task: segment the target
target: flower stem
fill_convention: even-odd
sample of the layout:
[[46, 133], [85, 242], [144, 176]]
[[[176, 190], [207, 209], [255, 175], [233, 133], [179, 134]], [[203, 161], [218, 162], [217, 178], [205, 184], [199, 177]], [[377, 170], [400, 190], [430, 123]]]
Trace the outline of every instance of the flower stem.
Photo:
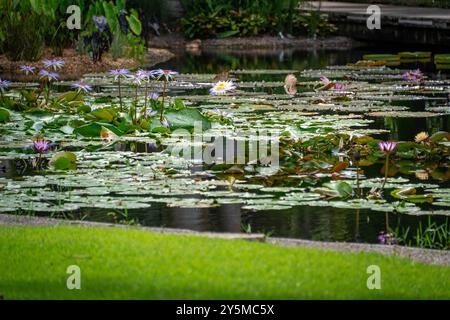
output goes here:
[[164, 119], [164, 112], [165, 96], [167, 88], [167, 80], [165, 80], [164, 83], [164, 85], [162, 97], [162, 103], [161, 108], [160, 121], [162, 122]]
[[145, 90], [145, 97], [143, 113], [145, 119], [147, 119], [147, 111], [148, 95], [148, 84], [146, 81]]
[[358, 197], [361, 197], [360, 183], [359, 170], [359, 162], [356, 162], [356, 177], [357, 193]]
[[385, 171], [385, 175], [382, 187], [383, 190], [385, 186], [386, 185], [388, 176], [389, 168], [389, 161], [390, 153], [388, 153], [386, 154]]
[[120, 110], [122, 113], [123, 109], [122, 98], [121, 83], [121, 79], [119, 76], [118, 81], [119, 96], [120, 106]]

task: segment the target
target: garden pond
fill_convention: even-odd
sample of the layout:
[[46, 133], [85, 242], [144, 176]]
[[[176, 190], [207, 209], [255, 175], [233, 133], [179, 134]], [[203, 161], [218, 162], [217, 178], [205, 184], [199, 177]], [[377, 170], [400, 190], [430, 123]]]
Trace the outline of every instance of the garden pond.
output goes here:
[[[450, 208], [450, 101], [450, 72], [436, 68], [431, 59], [421, 56], [379, 63], [376, 56], [363, 56], [369, 52], [362, 49], [351, 51], [272, 51], [258, 54], [219, 50], [196, 55], [187, 54], [155, 67], [179, 71], [171, 82], [151, 80], [145, 85], [136, 86], [124, 79], [120, 91], [114, 78], [106, 74], [88, 74], [81, 80], [94, 88], [93, 92], [84, 95], [74, 92], [69, 82], [54, 82], [51, 107], [30, 106], [30, 95], [40, 84], [14, 82], [3, 94], [3, 121], [0, 125], [0, 213], [31, 215], [220, 232], [263, 232], [275, 236], [328, 241], [402, 243], [427, 247], [426, 241], [420, 236], [428, 226], [438, 229], [448, 236]], [[247, 159], [245, 164], [206, 163], [174, 156], [171, 152], [176, 147], [194, 146], [200, 142], [174, 136], [171, 129], [182, 128], [192, 132], [191, 120], [204, 123], [213, 136], [249, 142], [279, 136], [280, 166], [275, 167]], [[161, 97], [165, 84], [168, 88], [167, 107], [168, 129], [121, 113], [118, 100], [123, 100], [126, 109], [146, 104], [145, 94], [152, 91]], [[211, 85], [221, 79], [232, 79], [238, 89], [226, 95], [209, 95]], [[53, 143], [50, 152], [37, 155], [31, 146], [38, 135]], [[380, 140], [400, 142], [386, 162], [386, 153], [379, 149]], [[285, 94], [285, 79], [291, 73], [297, 78], [296, 95]], [[444, 238], [428, 247], [449, 249]], [[424, 74], [415, 79], [414, 73], [419, 67]], [[268, 135], [263, 137], [254, 134], [256, 129]], [[208, 142], [200, 141], [201, 148], [207, 147]], [[344, 87], [338, 90], [332, 85], [337, 83]]]

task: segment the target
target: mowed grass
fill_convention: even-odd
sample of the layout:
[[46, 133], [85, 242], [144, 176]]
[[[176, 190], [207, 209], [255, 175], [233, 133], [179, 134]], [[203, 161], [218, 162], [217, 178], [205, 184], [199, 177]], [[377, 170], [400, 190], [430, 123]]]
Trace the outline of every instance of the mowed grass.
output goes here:
[[[316, 249], [280, 247], [268, 244], [242, 241], [213, 239], [193, 236], [156, 234], [133, 229], [68, 227], [0, 227], [0, 292], [5, 299], [335, 299], [450, 299], [450, 268], [420, 264], [398, 258], [366, 253], [341, 253]], [[68, 290], [65, 284], [69, 275], [66, 271], [69, 265], [78, 265], [81, 269], [81, 290]], [[366, 285], [368, 275], [367, 267], [371, 265], [378, 265], [381, 269], [381, 290], [369, 290]]]

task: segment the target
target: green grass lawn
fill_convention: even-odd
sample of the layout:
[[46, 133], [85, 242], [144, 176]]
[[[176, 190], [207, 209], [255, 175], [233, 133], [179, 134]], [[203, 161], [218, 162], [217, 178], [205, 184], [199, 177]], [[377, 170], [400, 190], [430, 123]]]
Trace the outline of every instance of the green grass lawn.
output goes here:
[[[357, 298], [372, 299], [450, 298], [450, 268], [413, 263], [407, 260], [368, 253], [341, 253], [316, 249], [281, 247], [260, 243], [214, 239], [190, 236], [156, 234], [130, 229], [71, 227], [0, 227], [0, 293], [7, 299], [186, 299], [328, 299], [332, 298], [349, 299]], [[69, 265], [78, 265], [81, 269], [81, 290], [67, 290], [66, 285], [67, 276], [66, 270]], [[367, 290], [366, 283], [368, 276], [366, 270], [369, 265], [378, 265], [381, 269], [381, 290]]]

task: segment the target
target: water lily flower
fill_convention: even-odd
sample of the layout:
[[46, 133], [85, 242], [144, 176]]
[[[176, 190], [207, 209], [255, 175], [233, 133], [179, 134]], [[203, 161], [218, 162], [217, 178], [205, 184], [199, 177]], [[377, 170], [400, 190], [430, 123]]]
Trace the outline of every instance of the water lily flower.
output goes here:
[[158, 112], [152, 109], [148, 109], [147, 111], [146, 109], [146, 114], [148, 117], [152, 117], [158, 114]]
[[133, 84], [137, 85], [141, 85], [143, 80], [145, 79], [145, 76], [141, 73], [135, 73], [137, 74], [129, 75], [128, 77], [133, 83]]
[[7, 89], [11, 84], [11, 82], [7, 80], [1, 80], [0, 78], [0, 91], [3, 93], [5, 89]]
[[335, 83], [334, 88], [337, 90], [345, 90], [345, 86], [343, 84], [339, 83]]
[[141, 69], [137, 71], [136, 74], [138, 74], [138, 75], [143, 77], [144, 79], [149, 80], [150, 77], [153, 77], [153, 75], [152, 71], [150, 71]]
[[72, 87], [73, 88], [78, 90], [78, 92], [85, 91], [83, 92], [87, 93], [93, 90], [92, 86], [91, 86], [86, 83], [82, 82], [80, 82], [73, 84]]
[[104, 16], [93, 16], [93, 20], [94, 24], [100, 32], [104, 32], [106, 30], [107, 24], [107, 18]]
[[428, 133], [424, 132], [422, 132], [418, 133], [415, 137], [415, 142], [417, 143], [421, 143], [427, 141], [429, 137]]
[[59, 76], [59, 74], [57, 73], [51, 72], [47, 70], [43, 69], [44, 70], [40, 70], [39, 75], [41, 78], [41, 79], [45, 78], [49, 81], [56, 80], [54, 81], [58, 80]]
[[65, 64], [66, 63], [62, 60], [58, 59], [48, 60], [50, 59], [46, 59], [42, 61], [42, 62], [45, 68], [51, 68], [56, 71], [62, 68]]
[[380, 232], [379, 237], [378, 235], [378, 240], [380, 244], [395, 244], [396, 242], [395, 235], [391, 233]]
[[325, 76], [321, 76], [320, 79], [324, 86], [326, 86], [332, 82]]
[[42, 154], [48, 152], [48, 151], [51, 147], [51, 143], [50, 142], [45, 140], [46, 139], [38, 139], [34, 141], [33, 142], [33, 146], [32, 144], [33, 150], [37, 153]]
[[324, 87], [327, 87], [327, 89], [333, 88], [337, 90], [345, 90], [345, 86], [342, 84], [337, 82], [333, 82], [328, 78], [325, 76], [321, 76], [320, 79]]
[[23, 65], [19, 67], [20, 71], [25, 73], [26, 75], [33, 74], [34, 74], [34, 72], [36, 68], [32, 66], [28, 65]]
[[381, 141], [378, 146], [381, 151], [386, 153], [390, 153], [394, 151], [398, 144], [398, 142], [389, 141], [387, 142]]
[[219, 110], [220, 109], [215, 108], [213, 112], [218, 115], [225, 118], [232, 118], [233, 114], [234, 113], [231, 113]]
[[423, 74], [420, 69], [415, 70], [406, 72], [402, 75], [402, 78], [407, 81], [416, 82], [422, 80], [423, 76]]
[[159, 96], [157, 93], [152, 92], [152, 94], [151, 92], [148, 96], [149, 99], [154, 101], [158, 100]]
[[168, 81], [172, 80], [174, 76], [178, 74], [178, 72], [170, 70], [156, 69], [158, 70], [155, 70], [151, 71], [151, 75], [158, 79], [158, 80], [163, 77], [164, 77], [166, 81]]
[[169, 122], [165, 119], [164, 118], [161, 122], [162, 126], [165, 128], [169, 128], [170, 126]]
[[123, 69], [123, 68], [121, 69], [116, 69], [110, 70], [109, 74], [115, 77], [116, 80], [121, 77], [124, 78], [131, 72], [127, 69]]
[[210, 90], [210, 94], [215, 95], [221, 95], [226, 94], [226, 93], [236, 89], [236, 87], [232, 81], [218, 81]]

